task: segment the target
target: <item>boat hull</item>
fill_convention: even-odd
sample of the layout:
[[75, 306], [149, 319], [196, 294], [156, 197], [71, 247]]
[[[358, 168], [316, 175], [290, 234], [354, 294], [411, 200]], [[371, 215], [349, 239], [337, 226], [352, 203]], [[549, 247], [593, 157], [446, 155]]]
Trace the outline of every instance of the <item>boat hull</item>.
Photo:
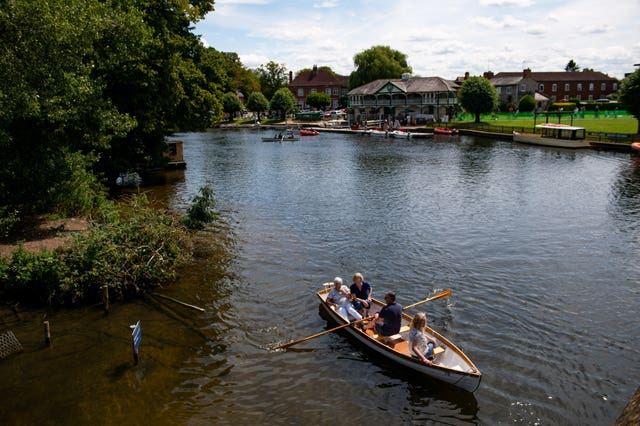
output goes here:
[[539, 134], [529, 133], [522, 133], [514, 131], [513, 134], [513, 141], [516, 142], [535, 145], [553, 147], [574, 149], [587, 148], [591, 148], [591, 145], [585, 139], [574, 140], [560, 139], [545, 137]]
[[[436, 338], [440, 346], [445, 349], [444, 353], [434, 359], [433, 366], [429, 366], [396, 349], [401, 347], [408, 331], [400, 331], [404, 339], [395, 343], [385, 342], [384, 338], [378, 339], [355, 327], [350, 326], [343, 329], [362, 344], [389, 360], [403, 367], [427, 377], [447, 383], [469, 392], [473, 392], [479, 387], [482, 376], [480, 372], [465, 354], [451, 342], [433, 330], [428, 329], [431, 335]], [[330, 285], [326, 289], [317, 293], [321, 308], [332, 320], [340, 325], [346, 324], [346, 320], [326, 303], [326, 297], [330, 289]], [[381, 309], [384, 304], [376, 299], [372, 299], [371, 315]], [[403, 329], [407, 329], [412, 318], [403, 313]]]

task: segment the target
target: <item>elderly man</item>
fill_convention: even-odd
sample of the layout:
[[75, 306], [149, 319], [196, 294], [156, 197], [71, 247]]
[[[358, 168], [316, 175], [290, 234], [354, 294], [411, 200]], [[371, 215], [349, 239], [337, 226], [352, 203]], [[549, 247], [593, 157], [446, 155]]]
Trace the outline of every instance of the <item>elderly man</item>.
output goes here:
[[349, 314], [358, 321], [363, 318], [355, 309], [350, 302], [350, 294], [349, 289], [343, 286], [343, 281], [339, 276], [334, 279], [334, 288], [329, 293], [327, 297], [327, 302], [330, 306], [334, 307], [339, 314], [349, 321]]

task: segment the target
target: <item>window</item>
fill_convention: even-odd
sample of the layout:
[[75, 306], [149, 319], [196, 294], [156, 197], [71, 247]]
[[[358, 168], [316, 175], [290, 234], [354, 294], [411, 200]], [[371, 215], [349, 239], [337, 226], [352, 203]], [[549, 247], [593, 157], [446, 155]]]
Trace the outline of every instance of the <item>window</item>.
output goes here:
[[570, 91], [570, 84], [566, 83], [565, 83], [564, 87], [564, 91], [566, 92]]
[[512, 94], [512, 88], [513, 87], [509, 86], [507, 87], [506, 88], [506, 93], [508, 94]]
[[563, 99], [564, 101], [568, 101], [569, 98], [568, 95], [564, 95]]
[[582, 91], [582, 83], [578, 83], [577, 86], [577, 91]]
[[316, 93], [317, 91], [317, 89], [316, 88], [312, 88], [310, 92], [312, 93]]
[[333, 94], [334, 96], [338, 96], [339, 94], [339, 89], [338, 87], [334, 87], [333, 90]]
[[325, 91], [325, 93], [329, 96], [331, 96], [331, 88], [326, 88]]
[[619, 88], [618, 87], [617, 83], [614, 82], [612, 86], [612, 90], [615, 91]]
[[544, 84], [540, 84], [539, 87], [539, 92], [544, 92]]
[[601, 83], [601, 90], [604, 91], [606, 90], [606, 83]]
[[579, 93], [576, 97], [576, 99], [581, 100], [581, 96]]
[[594, 89], [594, 83], [589, 83], [589, 91], [593, 91]]
[[298, 88], [297, 92], [297, 96], [300, 97], [304, 97], [304, 89], [302, 88]]
[[502, 87], [496, 87], [496, 91], [499, 96], [502, 92]]
[[589, 101], [592, 101], [593, 99], [593, 95], [589, 95], [588, 98]]
[[554, 102], [558, 99], [557, 98], [554, 94], [552, 97], [551, 95], [551, 101]]
[[526, 83], [521, 83], [520, 88], [520, 92], [526, 92]]
[[552, 92], [557, 92], [557, 84], [553, 83], [555, 84], [552, 84]]

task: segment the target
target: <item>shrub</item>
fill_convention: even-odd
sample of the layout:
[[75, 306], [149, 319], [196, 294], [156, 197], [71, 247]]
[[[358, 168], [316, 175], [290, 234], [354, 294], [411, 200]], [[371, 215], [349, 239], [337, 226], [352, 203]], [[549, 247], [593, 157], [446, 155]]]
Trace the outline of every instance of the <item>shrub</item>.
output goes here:
[[216, 218], [216, 214], [211, 210], [215, 207], [214, 192], [208, 185], [199, 189], [200, 195], [195, 196], [192, 205], [188, 210], [187, 215], [182, 219], [182, 223], [188, 228], [192, 230], [199, 230], [204, 229], [205, 224], [213, 222]]
[[519, 111], [524, 112], [529, 112], [533, 111], [536, 105], [536, 103], [534, 97], [530, 95], [524, 95], [520, 100], [518, 106]]

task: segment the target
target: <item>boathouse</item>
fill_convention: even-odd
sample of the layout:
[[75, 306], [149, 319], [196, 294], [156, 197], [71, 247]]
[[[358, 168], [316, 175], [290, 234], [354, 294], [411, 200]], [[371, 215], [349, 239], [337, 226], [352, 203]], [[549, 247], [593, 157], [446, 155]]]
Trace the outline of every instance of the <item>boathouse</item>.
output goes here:
[[405, 124], [425, 124], [429, 122], [447, 122], [449, 118], [455, 115], [458, 108], [457, 90], [460, 86], [454, 82], [440, 77], [412, 77], [408, 74], [404, 74], [400, 79], [379, 79], [351, 90], [348, 94], [349, 106], [353, 111], [356, 123], [366, 120], [399, 120]]

